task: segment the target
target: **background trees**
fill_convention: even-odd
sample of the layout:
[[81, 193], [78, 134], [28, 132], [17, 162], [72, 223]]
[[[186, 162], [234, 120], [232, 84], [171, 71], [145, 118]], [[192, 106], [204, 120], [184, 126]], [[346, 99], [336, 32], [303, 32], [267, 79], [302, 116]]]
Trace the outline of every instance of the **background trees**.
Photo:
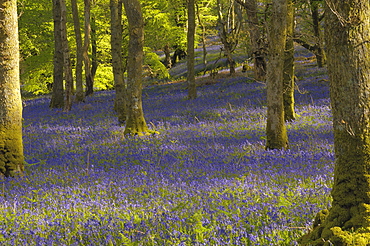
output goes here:
[[0, 3], [0, 176], [13, 176], [23, 172], [23, 164], [24, 158], [23, 154], [22, 133], [22, 105], [20, 92], [19, 73], [19, 54], [18, 31], [18, 22], [16, 0], [1, 0]]

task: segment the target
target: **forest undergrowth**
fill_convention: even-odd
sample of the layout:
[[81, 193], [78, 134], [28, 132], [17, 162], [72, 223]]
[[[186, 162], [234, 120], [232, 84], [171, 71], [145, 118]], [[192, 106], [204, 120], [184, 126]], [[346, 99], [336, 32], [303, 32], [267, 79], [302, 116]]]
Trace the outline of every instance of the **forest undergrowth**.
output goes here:
[[334, 162], [332, 129], [327, 77], [325, 70], [316, 68], [312, 63], [302, 64], [297, 63], [296, 111], [299, 115], [295, 122], [288, 123], [289, 150], [265, 150], [266, 96], [266, 86], [245, 76], [222, 78], [211, 84], [198, 87], [198, 99], [186, 100], [187, 95], [186, 84], [180, 83], [146, 87], [143, 92], [144, 111], [149, 127], [161, 133], [148, 137], [124, 137], [113, 109], [114, 91], [98, 91], [84, 103], [74, 105], [70, 113], [49, 109], [49, 98], [45, 97], [24, 101], [24, 146], [26, 159], [25, 176], [0, 180], [0, 245], [282, 245], [296, 245], [296, 240], [310, 229], [314, 217], [317, 212], [330, 206], [330, 192]]

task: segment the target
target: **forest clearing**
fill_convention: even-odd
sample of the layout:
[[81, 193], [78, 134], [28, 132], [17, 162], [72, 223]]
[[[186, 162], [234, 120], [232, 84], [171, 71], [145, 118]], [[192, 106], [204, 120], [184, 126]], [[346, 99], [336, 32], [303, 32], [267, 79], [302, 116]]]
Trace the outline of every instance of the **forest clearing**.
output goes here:
[[26, 164], [24, 177], [9, 178], [0, 181], [0, 241], [2, 245], [296, 245], [296, 240], [309, 229], [317, 212], [330, 206], [330, 192], [334, 164], [332, 127], [326, 70], [317, 68], [308, 58], [297, 64], [297, 76], [296, 111], [300, 115], [297, 120], [288, 124], [290, 150], [265, 150], [266, 98], [266, 85], [252, 80], [248, 75], [215, 79], [215, 83], [198, 87], [199, 98], [190, 101], [186, 99], [186, 83], [149, 86], [143, 90], [143, 102], [148, 125], [160, 133], [149, 137], [124, 137], [112, 107], [114, 91], [97, 92], [84, 103], [76, 104], [69, 113], [49, 108], [50, 98], [44, 97], [24, 101], [24, 147]]

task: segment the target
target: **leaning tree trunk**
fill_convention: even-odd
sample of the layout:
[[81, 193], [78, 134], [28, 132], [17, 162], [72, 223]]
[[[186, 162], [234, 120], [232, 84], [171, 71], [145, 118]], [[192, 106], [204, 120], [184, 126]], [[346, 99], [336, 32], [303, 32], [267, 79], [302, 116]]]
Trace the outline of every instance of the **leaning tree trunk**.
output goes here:
[[144, 116], [142, 105], [142, 73], [143, 51], [144, 35], [143, 31], [144, 26], [141, 8], [139, 0], [123, 0], [125, 10], [128, 21], [129, 31], [128, 59], [127, 72], [127, 117], [126, 126], [124, 132], [125, 135], [146, 135], [149, 131]]
[[188, 98], [190, 99], [194, 99], [197, 97], [197, 93], [195, 79], [195, 72], [194, 63], [195, 55], [194, 51], [195, 37], [195, 5], [194, 0], [188, 0], [188, 22], [187, 43], [187, 54], [188, 52], [187, 61], [187, 71], [188, 93]]
[[54, 52], [53, 65], [54, 63], [53, 80], [52, 95], [50, 103], [50, 108], [64, 108], [64, 88], [63, 81], [64, 83], [63, 66], [64, 59], [63, 52], [62, 40], [61, 31], [61, 8], [59, 0], [53, 0], [53, 8], [54, 30]]
[[284, 113], [284, 117], [285, 121], [293, 121], [296, 117], [294, 105], [294, 90], [295, 86], [294, 75], [294, 44], [293, 40], [294, 30], [294, 7], [293, 0], [287, 0], [288, 4], [287, 13], [287, 33], [285, 50], [284, 57], [284, 71], [283, 80], [284, 86], [283, 91]]
[[16, 0], [0, 0], [0, 176], [14, 176], [23, 172], [23, 162], [24, 160], [22, 138], [22, 104], [20, 92], [19, 65], [18, 21]]
[[63, 51], [63, 58], [64, 63], [63, 63], [65, 82], [65, 100], [64, 107], [63, 111], [67, 112], [71, 110], [72, 104], [72, 94], [73, 82], [72, 67], [68, 42], [67, 33], [67, 13], [65, 0], [60, 0], [61, 10], [61, 35]]
[[[301, 245], [354, 245], [361, 246], [370, 245], [370, 105], [370, 31], [370, 1], [356, 0], [332, 0], [327, 2], [325, 35], [327, 51], [327, 61], [331, 92], [331, 102], [333, 117], [335, 162], [333, 188], [331, 194], [333, 199], [331, 208], [320, 212], [315, 219], [314, 228], [309, 234], [301, 238]], [[322, 242], [331, 242], [326, 244]]]
[[286, 0], [274, 0], [272, 4], [272, 10], [268, 35], [269, 45], [269, 59], [267, 69], [267, 75], [266, 79], [267, 85], [267, 126], [266, 130], [267, 138], [266, 149], [280, 149], [288, 147], [288, 141], [287, 132], [284, 119], [283, 92], [283, 79], [284, 53], [286, 36], [287, 20], [287, 4]]
[[81, 32], [81, 28], [77, 3], [77, 0], [71, 0], [72, 11], [73, 17], [74, 26], [76, 41], [76, 67], [75, 71], [76, 75], [76, 101], [79, 102], [83, 102], [85, 98], [83, 88], [83, 45]]
[[123, 74], [124, 74], [122, 54], [122, 28], [121, 21], [122, 17], [120, 15], [122, 12], [118, 10], [122, 8], [122, 2], [119, 0], [110, 0], [111, 18], [111, 41], [112, 63], [115, 89], [116, 93], [114, 105], [114, 108], [118, 115], [118, 120], [121, 125], [126, 121], [126, 99], [125, 97], [126, 91]]

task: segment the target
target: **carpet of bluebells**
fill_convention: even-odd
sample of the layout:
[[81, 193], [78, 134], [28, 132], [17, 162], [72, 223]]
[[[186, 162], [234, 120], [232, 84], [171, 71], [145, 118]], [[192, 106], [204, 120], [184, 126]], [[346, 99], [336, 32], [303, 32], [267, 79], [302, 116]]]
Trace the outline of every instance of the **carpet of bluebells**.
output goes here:
[[26, 162], [26, 171], [24, 177], [0, 180], [0, 245], [281, 245], [297, 245], [296, 240], [308, 231], [317, 212], [330, 206], [330, 189], [332, 182], [334, 156], [328, 83], [324, 71], [309, 66], [297, 73], [296, 111], [299, 115], [296, 121], [288, 123], [290, 150], [265, 150], [266, 96], [266, 86], [244, 76], [222, 79], [217, 83], [198, 87], [198, 98], [192, 101], [186, 100], [187, 92], [185, 83], [178, 83], [146, 87], [143, 92], [143, 104], [148, 127], [161, 133], [147, 137], [124, 137], [113, 109], [114, 91], [97, 92], [84, 103], [74, 105], [72, 111], [68, 113], [48, 108], [50, 99], [46, 97], [24, 101], [24, 143]]

